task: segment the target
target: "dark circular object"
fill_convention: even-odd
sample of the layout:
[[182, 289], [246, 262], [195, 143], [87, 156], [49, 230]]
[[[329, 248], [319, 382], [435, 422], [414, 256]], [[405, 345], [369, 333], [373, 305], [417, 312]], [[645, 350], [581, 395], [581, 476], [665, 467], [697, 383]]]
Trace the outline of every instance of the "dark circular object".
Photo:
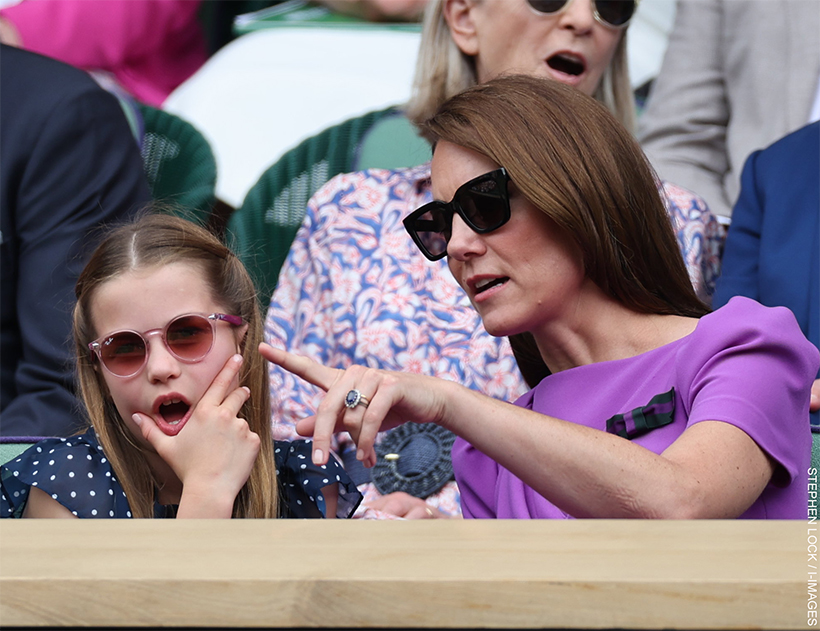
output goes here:
[[451, 451], [455, 438], [453, 433], [437, 425], [430, 423], [425, 424], [407, 423], [388, 432], [376, 446], [377, 462], [371, 471], [372, 481], [381, 494], [385, 494], [401, 491], [422, 499], [437, 491], [453, 478]]

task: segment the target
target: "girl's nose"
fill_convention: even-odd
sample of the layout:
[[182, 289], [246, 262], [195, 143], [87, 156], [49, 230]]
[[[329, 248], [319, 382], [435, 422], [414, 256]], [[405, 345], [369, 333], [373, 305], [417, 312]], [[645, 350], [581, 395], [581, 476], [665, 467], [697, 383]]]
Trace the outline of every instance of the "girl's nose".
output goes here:
[[163, 341], [160, 336], [152, 336], [149, 340], [148, 355], [145, 369], [147, 377], [151, 383], [163, 383], [180, 375], [181, 367], [181, 361], [171, 353]]
[[451, 233], [447, 248], [447, 256], [459, 260], [465, 260], [483, 254], [486, 250], [483, 237], [472, 230], [463, 220], [458, 214], [453, 214]]

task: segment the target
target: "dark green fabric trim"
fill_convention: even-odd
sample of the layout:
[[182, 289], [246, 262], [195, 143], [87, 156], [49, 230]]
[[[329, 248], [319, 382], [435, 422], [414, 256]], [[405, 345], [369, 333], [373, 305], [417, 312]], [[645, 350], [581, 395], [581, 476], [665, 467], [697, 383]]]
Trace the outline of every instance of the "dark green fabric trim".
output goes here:
[[674, 419], [675, 403], [675, 391], [673, 387], [667, 392], [659, 394], [652, 398], [646, 406], [638, 407], [627, 413], [615, 415], [606, 421], [606, 431], [630, 440], [647, 433], [655, 429], [672, 423]]

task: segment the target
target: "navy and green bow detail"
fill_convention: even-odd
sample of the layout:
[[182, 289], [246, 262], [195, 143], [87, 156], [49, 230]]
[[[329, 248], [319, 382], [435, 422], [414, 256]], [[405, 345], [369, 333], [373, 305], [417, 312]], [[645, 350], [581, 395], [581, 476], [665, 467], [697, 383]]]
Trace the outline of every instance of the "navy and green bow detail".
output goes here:
[[673, 387], [667, 392], [654, 396], [646, 406], [636, 408], [629, 412], [615, 415], [606, 421], [606, 431], [631, 440], [655, 429], [672, 423], [674, 419], [675, 403], [675, 391]]

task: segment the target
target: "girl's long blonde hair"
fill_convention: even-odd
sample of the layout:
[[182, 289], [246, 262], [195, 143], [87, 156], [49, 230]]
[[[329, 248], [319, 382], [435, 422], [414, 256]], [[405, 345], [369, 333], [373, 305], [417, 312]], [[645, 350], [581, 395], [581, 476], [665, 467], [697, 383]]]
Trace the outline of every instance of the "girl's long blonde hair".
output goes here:
[[241, 316], [248, 327], [241, 351], [244, 359], [239, 382], [251, 389], [251, 395], [239, 414], [261, 438], [261, 448], [249, 478], [235, 500], [232, 517], [277, 517], [277, 485], [270, 420], [268, 375], [264, 360], [256, 349], [263, 338], [263, 326], [253, 282], [239, 259], [212, 234], [202, 227], [181, 218], [159, 213], [145, 215], [133, 222], [114, 229], [96, 249], [79, 277], [75, 291], [77, 301], [73, 316], [73, 331], [81, 393], [89, 418], [107, 458], [124, 490], [134, 517], [149, 518], [154, 515], [154, 498], [158, 483], [143, 454], [143, 448], [135, 442], [108, 394], [94, 357], [86, 345], [99, 335], [90, 316], [96, 290], [105, 283], [128, 271], [181, 262], [193, 264], [199, 268], [212, 293], [212, 299], [232, 314]]

